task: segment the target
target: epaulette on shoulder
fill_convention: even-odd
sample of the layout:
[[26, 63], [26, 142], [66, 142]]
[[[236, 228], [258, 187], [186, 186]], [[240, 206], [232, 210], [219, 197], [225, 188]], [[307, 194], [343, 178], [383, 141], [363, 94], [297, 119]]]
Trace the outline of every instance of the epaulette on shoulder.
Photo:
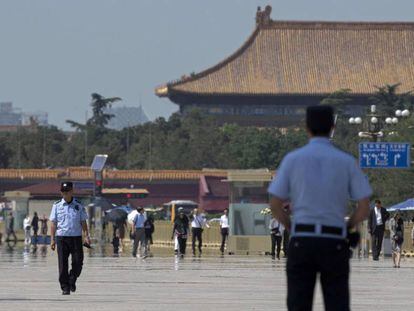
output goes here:
[[58, 200], [53, 203], [54, 205], [60, 203], [61, 201], [62, 200]]

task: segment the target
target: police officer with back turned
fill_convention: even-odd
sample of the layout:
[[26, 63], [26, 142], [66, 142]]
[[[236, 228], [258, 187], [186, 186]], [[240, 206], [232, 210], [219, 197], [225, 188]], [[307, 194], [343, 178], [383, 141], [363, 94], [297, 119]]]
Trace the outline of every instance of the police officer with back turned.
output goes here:
[[[306, 121], [307, 129], [310, 139], [307, 145], [286, 155], [277, 171], [276, 177], [270, 185], [268, 191], [272, 195], [270, 203], [273, 216], [279, 220], [290, 231], [291, 237], [288, 250], [287, 269], [288, 296], [287, 300], [288, 310], [312, 310], [314, 289], [317, 275], [319, 274], [324, 298], [325, 310], [350, 310], [349, 281], [349, 246], [347, 242], [347, 231], [368, 217], [369, 211], [369, 198], [372, 193], [370, 185], [353, 157], [333, 146], [328, 138], [334, 126], [333, 107], [325, 106], [312, 106], [307, 108]], [[345, 221], [349, 199], [357, 201], [358, 205], [355, 211], [350, 217], [347, 224]], [[283, 208], [283, 203], [288, 199], [291, 203], [291, 220]]]
[[[63, 295], [69, 295], [71, 291], [76, 292], [76, 281], [81, 272], [83, 263], [82, 230], [85, 235], [84, 244], [90, 246], [90, 240], [87, 223], [87, 213], [81, 203], [73, 197], [73, 186], [72, 182], [61, 182], [61, 191], [62, 199], [57, 201], [53, 205], [52, 210], [49, 218], [51, 222], [51, 249], [54, 250], [57, 245], [59, 272], [59, 280]], [[70, 254], [72, 261], [72, 269], [68, 273], [68, 260]]]

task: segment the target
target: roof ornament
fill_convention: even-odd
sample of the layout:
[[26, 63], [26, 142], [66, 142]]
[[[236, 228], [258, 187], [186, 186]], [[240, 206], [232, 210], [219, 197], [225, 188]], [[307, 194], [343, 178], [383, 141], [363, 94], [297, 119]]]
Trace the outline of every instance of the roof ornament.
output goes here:
[[256, 26], [260, 27], [261, 26], [266, 26], [270, 24], [271, 20], [270, 15], [271, 15], [272, 7], [269, 5], [267, 5], [263, 11], [262, 11], [260, 6], [258, 6], [256, 14]]

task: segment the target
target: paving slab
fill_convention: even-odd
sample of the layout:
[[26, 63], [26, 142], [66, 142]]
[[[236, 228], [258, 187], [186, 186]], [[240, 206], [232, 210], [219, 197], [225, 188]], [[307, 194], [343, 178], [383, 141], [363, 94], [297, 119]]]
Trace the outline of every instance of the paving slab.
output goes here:
[[[57, 254], [47, 249], [45, 253], [38, 249], [35, 253], [22, 247], [11, 250], [3, 245], [0, 249], [0, 310], [176, 310], [286, 310], [286, 289], [285, 260], [275, 261], [266, 256], [220, 256], [214, 251], [206, 251], [202, 257], [188, 257], [181, 259], [174, 257], [169, 251], [153, 249], [153, 256], [144, 260], [132, 258], [127, 253], [119, 257], [104, 256], [104, 254], [86, 254], [82, 274], [77, 283], [77, 291], [69, 296], [62, 296], [57, 279]], [[353, 259], [351, 277], [352, 299], [352, 310], [399, 310], [411, 310], [414, 300], [414, 258], [403, 258], [400, 270], [392, 267], [391, 259], [384, 259], [377, 262], [367, 259]], [[314, 310], [323, 310], [320, 288], [316, 288]]]

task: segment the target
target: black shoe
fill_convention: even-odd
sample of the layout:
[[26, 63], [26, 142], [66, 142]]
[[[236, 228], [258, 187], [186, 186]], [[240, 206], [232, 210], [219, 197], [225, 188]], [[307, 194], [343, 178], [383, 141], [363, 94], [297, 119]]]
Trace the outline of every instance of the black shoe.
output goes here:
[[70, 295], [70, 290], [63, 290], [62, 293], [62, 295]]
[[71, 284], [70, 286], [70, 290], [71, 292], [75, 292], [76, 290], [76, 285], [75, 284]]

